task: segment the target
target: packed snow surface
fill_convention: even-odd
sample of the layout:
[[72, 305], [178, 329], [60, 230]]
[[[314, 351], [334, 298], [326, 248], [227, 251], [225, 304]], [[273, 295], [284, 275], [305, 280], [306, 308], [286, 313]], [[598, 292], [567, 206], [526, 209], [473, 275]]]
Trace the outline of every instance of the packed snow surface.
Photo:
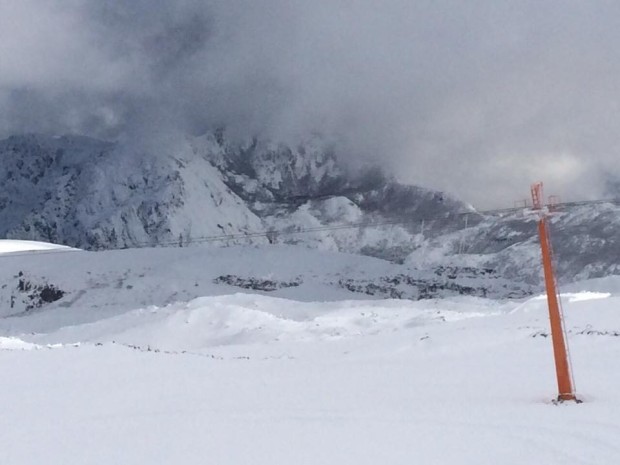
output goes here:
[[[459, 296], [421, 301], [372, 299], [337, 290], [309, 277], [323, 273], [345, 276], [363, 265], [367, 274], [383, 272], [384, 262], [337, 254], [298, 252], [287, 248], [272, 250], [273, 280], [292, 283], [303, 272], [305, 282], [267, 292], [212, 283], [212, 277], [225, 272], [254, 276], [264, 274], [270, 263], [260, 249], [229, 252], [237, 261], [229, 263], [213, 252], [200, 268], [187, 257], [197, 251], [126, 251], [97, 255], [100, 268], [88, 268], [80, 257], [91, 257], [87, 252], [4, 258], [5, 297], [17, 271], [36, 265], [41, 275], [68, 292], [60, 300], [16, 314], [4, 310], [0, 323], [1, 408], [0, 463], [30, 465], [46, 463], [73, 464], [381, 464], [620, 464], [620, 404], [617, 393], [620, 380], [620, 277], [578, 283], [566, 289], [562, 299], [576, 385], [582, 404], [550, 402], [557, 396], [545, 298], [540, 296], [514, 301]], [[169, 277], [174, 273], [187, 280], [184, 284]], [[116, 276], [119, 262], [126, 273]], [[148, 285], [138, 285], [140, 273]]]
[[12, 240], [0, 240], [0, 254], [19, 252], [41, 251], [58, 250], [62, 250], [66, 251], [71, 250], [77, 250], [68, 247], [50, 243], [34, 241]]

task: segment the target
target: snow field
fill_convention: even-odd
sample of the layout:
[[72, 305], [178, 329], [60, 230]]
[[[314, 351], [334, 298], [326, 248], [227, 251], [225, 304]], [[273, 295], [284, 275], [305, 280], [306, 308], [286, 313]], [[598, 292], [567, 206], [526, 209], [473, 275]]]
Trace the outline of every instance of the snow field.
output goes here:
[[518, 463], [616, 463], [620, 456], [620, 403], [616, 399], [620, 362], [620, 338], [605, 333], [616, 327], [617, 294], [575, 293], [564, 298], [575, 376], [584, 404], [554, 406], [555, 383], [549, 337], [540, 336], [547, 328], [544, 300], [536, 298], [518, 303], [465, 299], [420, 302], [376, 301], [313, 303], [251, 295], [206, 297], [160, 309], [150, 308], [40, 335], [23, 335], [24, 340], [40, 341], [37, 346], [13, 341], [13, 350], [0, 350], [0, 365], [5, 368], [2, 415], [5, 420], [0, 440], [1, 463], [35, 464], [44, 463], [143, 464], [188, 463], [250, 463], [263, 464], [308, 463], [395, 464], [416, 462], [465, 464]]
[[[98, 254], [84, 252], [7, 257], [0, 273], [4, 316], [0, 321], [0, 419], [0, 463], [23, 465], [58, 464], [339, 464], [612, 464], [620, 462], [620, 401], [616, 400], [620, 376], [620, 278], [614, 277], [568, 286], [562, 298], [577, 390], [583, 404], [552, 405], [556, 387], [545, 299], [539, 296], [517, 302], [464, 297], [417, 301], [395, 300], [350, 300], [357, 295], [329, 287], [319, 276], [382, 275], [393, 265], [360, 257], [281, 248], [261, 248], [206, 251], [188, 249], [123, 251]], [[63, 298], [42, 308], [6, 315], [9, 292], [19, 271], [34, 281], [46, 279], [68, 292]], [[223, 272], [288, 280], [303, 274], [304, 284], [268, 293], [214, 284], [212, 279]]]

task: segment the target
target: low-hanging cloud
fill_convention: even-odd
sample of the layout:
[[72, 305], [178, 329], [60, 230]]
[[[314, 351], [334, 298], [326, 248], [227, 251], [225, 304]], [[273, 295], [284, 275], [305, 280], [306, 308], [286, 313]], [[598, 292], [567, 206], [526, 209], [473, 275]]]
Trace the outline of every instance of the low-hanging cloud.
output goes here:
[[233, 0], [0, 0], [0, 136], [21, 132], [80, 133], [109, 139], [136, 138], [147, 141], [176, 134], [199, 134], [215, 127], [226, 127], [231, 135], [245, 138], [257, 135], [291, 143], [317, 132], [337, 143], [339, 152], [352, 163], [377, 161], [395, 172], [400, 180], [449, 191], [480, 206], [506, 206], [527, 194], [529, 182], [541, 179], [566, 199], [602, 196], [606, 182], [620, 176], [617, 163], [620, 75], [620, 31], [615, 24], [620, 8], [617, 2], [564, 0], [531, 1], [385, 0], [241, 1]]

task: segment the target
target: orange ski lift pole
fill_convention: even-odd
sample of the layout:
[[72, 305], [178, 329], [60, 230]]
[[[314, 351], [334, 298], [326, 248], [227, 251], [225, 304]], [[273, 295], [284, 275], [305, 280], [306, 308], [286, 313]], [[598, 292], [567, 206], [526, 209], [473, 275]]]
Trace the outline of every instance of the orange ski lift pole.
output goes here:
[[538, 229], [541, 246], [544, 276], [549, 312], [553, 348], [558, 388], [558, 401], [577, 400], [575, 396], [563, 326], [562, 315], [560, 308], [552, 259], [552, 251], [546, 218], [547, 214], [543, 201], [542, 182], [531, 185], [531, 191], [534, 210], [539, 212]]

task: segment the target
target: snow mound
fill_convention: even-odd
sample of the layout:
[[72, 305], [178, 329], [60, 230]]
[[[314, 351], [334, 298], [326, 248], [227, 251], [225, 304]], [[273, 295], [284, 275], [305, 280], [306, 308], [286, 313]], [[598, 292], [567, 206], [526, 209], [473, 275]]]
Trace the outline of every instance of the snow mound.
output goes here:
[[18, 338], [12, 337], [0, 337], [0, 350], [32, 350], [41, 348], [41, 346], [32, 343], [26, 342]]
[[45, 342], [62, 343], [79, 342], [103, 343], [112, 342], [145, 348], [172, 351], [202, 350], [214, 347], [264, 345], [283, 342], [290, 343], [323, 342], [398, 332], [412, 328], [497, 314], [502, 306], [491, 301], [465, 298], [451, 300], [418, 302], [394, 300], [363, 301], [303, 302], [287, 299], [248, 294], [203, 297], [163, 307], [151, 306], [83, 325], [67, 326], [44, 337]]
[[43, 251], [60, 250], [64, 251], [75, 250], [79, 250], [73, 248], [61, 245], [36, 241], [12, 240], [0, 240], [0, 254], [20, 252], [28, 252]]

